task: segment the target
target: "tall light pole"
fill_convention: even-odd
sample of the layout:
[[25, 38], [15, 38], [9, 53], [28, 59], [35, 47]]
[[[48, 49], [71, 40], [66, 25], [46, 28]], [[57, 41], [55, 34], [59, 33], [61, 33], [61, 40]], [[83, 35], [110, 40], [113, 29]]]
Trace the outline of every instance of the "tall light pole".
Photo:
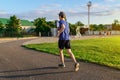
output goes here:
[[90, 0], [87, 5], [88, 9], [88, 29], [90, 29], [90, 7], [92, 6], [92, 2]]

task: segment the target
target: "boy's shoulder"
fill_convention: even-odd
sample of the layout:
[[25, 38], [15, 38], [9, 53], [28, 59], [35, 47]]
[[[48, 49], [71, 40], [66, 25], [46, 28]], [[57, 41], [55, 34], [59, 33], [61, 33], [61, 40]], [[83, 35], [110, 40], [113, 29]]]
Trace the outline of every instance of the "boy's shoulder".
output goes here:
[[62, 24], [67, 23], [65, 20], [60, 20], [59, 23]]

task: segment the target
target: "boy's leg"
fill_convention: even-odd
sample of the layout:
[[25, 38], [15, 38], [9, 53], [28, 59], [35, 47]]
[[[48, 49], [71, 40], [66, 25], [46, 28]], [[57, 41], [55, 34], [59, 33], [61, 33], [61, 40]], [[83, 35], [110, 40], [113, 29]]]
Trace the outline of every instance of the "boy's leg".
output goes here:
[[80, 64], [76, 61], [75, 57], [71, 50], [72, 49], [67, 49], [67, 53], [68, 53], [75, 63], [75, 71], [78, 71], [79, 69]]
[[60, 60], [63, 65], [64, 63], [64, 58], [63, 49], [59, 49], [60, 56]]
[[66, 40], [65, 45], [65, 49], [66, 47], [67, 52], [73, 60], [76, 64], [77, 62], [74, 55], [71, 50], [70, 40]]
[[63, 50], [64, 48], [64, 40], [59, 40], [58, 45], [59, 49], [60, 59], [61, 64], [60, 64], [57, 66], [64, 67], [65, 67], [64, 58]]
[[67, 52], [73, 60], [76, 64], [77, 62], [73, 53], [72, 53], [71, 49], [67, 49], [66, 48]]

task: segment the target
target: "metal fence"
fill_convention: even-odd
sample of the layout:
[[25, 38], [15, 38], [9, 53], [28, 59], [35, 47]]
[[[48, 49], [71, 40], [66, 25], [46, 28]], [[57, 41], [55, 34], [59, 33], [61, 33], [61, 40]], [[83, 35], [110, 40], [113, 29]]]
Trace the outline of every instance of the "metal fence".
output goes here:
[[120, 35], [120, 31], [89, 31], [88, 34], [91, 35]]

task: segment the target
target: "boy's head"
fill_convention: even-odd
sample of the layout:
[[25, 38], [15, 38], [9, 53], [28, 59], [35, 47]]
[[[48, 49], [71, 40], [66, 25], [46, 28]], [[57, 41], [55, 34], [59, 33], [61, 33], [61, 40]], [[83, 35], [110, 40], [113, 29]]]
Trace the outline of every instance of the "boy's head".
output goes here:
[[62, 18], [66, 19], [66, 17], [65, 13], [61, 11], [59, 14], [59, 17]]

